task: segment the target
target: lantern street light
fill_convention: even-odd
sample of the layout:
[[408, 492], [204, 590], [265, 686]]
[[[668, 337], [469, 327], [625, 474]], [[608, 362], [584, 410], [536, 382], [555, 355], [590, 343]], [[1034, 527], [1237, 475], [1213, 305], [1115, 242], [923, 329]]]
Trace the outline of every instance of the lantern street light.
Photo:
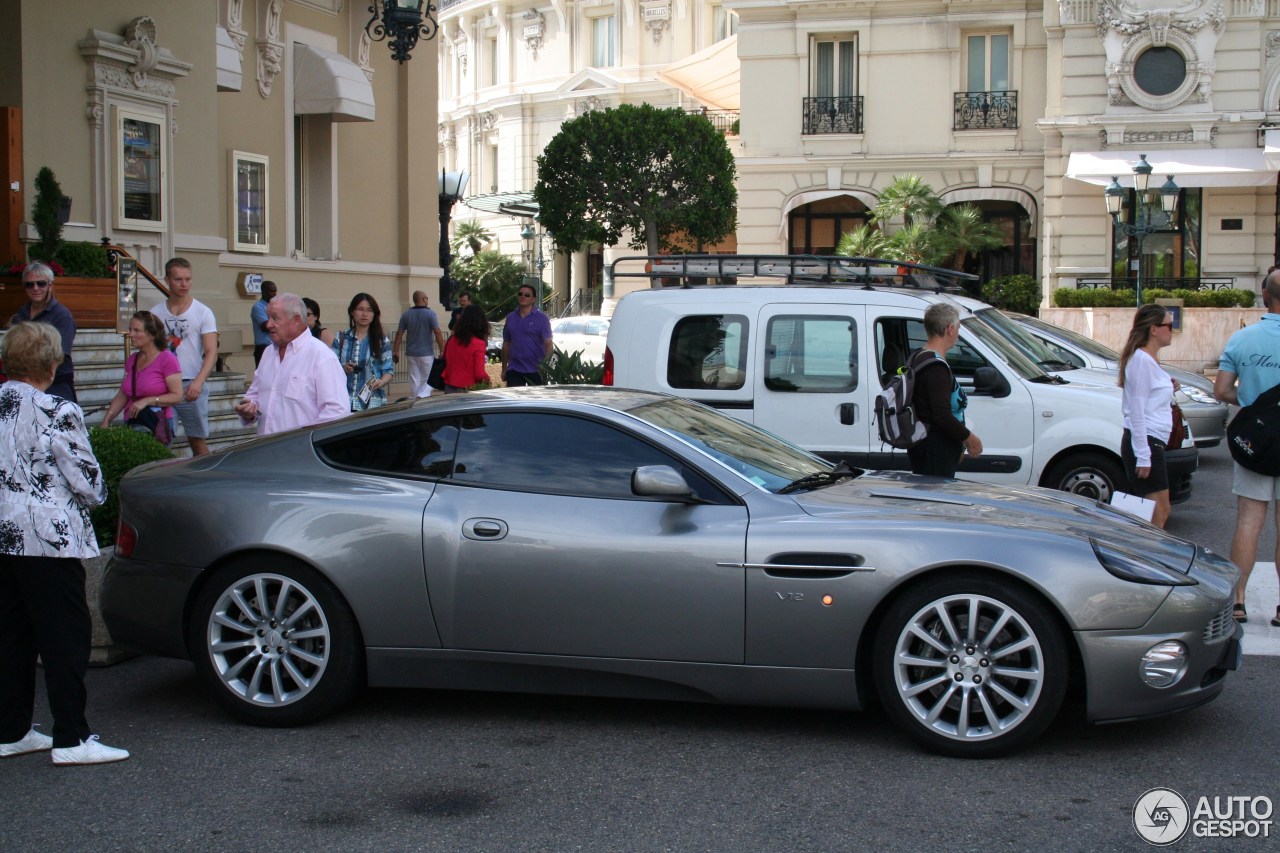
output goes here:
[[1135, 223], [1122, 222], [1121, 216], [1127, 191], [1120, 185], [1115, 175], [1103, 193], [1107, 211], [1112, 218], [1114, 227], [1131, 239], [1137, 238], [1138, 264], [1136, 287], [1136, 303], [1142, 305], [1143, 249], [1144, 241], [1149, 234], [1168, 229], [1174, 221], [1180, 189], [1170, 174], [1159, 190], [1160, 202], [1164, 222], [1157, 223], [1153, 218], [1148, 192], [1150, 176], [1155, 169], [1147, 162], [1145, 154], [1141, 154], [1139, 162], [1132, 167], [1135, 193]]
[[439, 260], [442, 271], [440, 282], [440, 301], [443, 308], [450, 311], [453, 307], [453, 296], [456, 287], [449, 273], [452, 258], [449, 243], [449, 227], [452, 209], [455, 203], [461, 199], [469, 178], [467, 171], [446, 172], [442, 169], [438, 180], [440, 229]]
[[543, 230], [535, 230], [534, 224], [536, 218], [525, 224], [520, 233], [520, 237], [525, 243], [525, 258], [531, 273], [536, 272], [536, 288], [538, 305], [542, 306], [543, 292], [543, 277], [545, 268], [548, 264], [543, 254], [543, 238], [550, 234]]
[[411, 58], [411, 53], [420, 38], [430, 40], [438, 30], [438, 25], [431, 13], [438, 9], [428, 0], [375, 0], [369, 7], [371, 17], [364, 29], [373, 41], [391, 40], [389, 45], [394, 59], [402, 64]]

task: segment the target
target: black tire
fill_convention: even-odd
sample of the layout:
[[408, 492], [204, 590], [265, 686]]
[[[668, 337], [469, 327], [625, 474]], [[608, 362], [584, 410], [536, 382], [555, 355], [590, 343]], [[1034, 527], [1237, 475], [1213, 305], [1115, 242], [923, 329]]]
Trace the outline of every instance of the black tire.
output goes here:
[[[932, 751], [954, 757], [987, 758], [1018, 749], [1040, 735], [1061, 708], [1069, 677], [1069, 659], [1063, 632], [1047, 605], [1029, 590], [979, 574], [963, 572], [933, 577], [904, 592], [887, 611], [875, 638], [872, 667], [878, 697], [897, 727]], [[977, 628], [969, 632], [970, 620]]]
[[1126, 491], [1127, 479], [1119, 462], [1099, 453], [1081, 452], [1069, 456], [1054, 465], [1044, 479], [1044, 486], [1108, 503], [1114, 491]]
[[256, 725], [289, 727], [304, 724], [329, 714], [346, 704], [365, 683], [365, 651], [360, 630], [348, 605], [334, 587], [315, 571], [286, 558], [259, 556], [219, 568], [197, 597], [189, 625], [189, 648], [198, 673], [218, 701], [237, 718]]

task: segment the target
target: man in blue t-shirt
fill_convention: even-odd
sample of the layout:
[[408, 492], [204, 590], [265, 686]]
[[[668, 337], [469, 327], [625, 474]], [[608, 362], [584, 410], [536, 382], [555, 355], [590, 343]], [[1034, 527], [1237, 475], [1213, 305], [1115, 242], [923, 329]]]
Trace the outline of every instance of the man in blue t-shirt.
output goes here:
[[431, 397], [432, 389], [428, 383], [435, 357], [436, 345], [443, 354], [445, 339], [435, 311], [429, 307], [429, 298], [424, 291], [415, 291], [412, 295], [413, 305], [402, 314], [393, 342], [393, 360], [398, 362], [401, 344], [407, 334], [408, 341], [405, 353], [408, 362], [411, 390], [414, 397]]
[[255, 368], [259, 364], [263, 353], [272, 343], [270, 336], [267, 330], [268, 314], [268, 305], [277, 293], [277, 285], [272, 281], [263, 281], [261, 285], [261, 298], [251, 307], [251, 323], [253, 327], [254, 347], [254, 358]]
[[[1267, 311], [1259, 322], [1241, 329], [1231, 336], [1222, 354], [1214, 389], [1215, 397], [1225, 403], [1246, 406], [1252, 403], [1265, 391], [1280, 383], [1280, 268], [1272, 267], [1262, 281], [1262, 298]], [[1270, 477], [1249, 470], [1234, 462], [1233, 492], [1238, 497], [1236, 524], [1229, 557], [1242, 573], [1235, 592], [1234, 618], [1240, 622], [1247, 622], [1246, 585], [1256, 559], [1258, 541], [1266, 521], [1268, 504], [1275, 500], [1277, 530], [1280, 525], [1280, 477]], [[1280, 606], [1270, 624], [1280, 627]], [[1274, 560], [1280, 573], [1280, 541]]]

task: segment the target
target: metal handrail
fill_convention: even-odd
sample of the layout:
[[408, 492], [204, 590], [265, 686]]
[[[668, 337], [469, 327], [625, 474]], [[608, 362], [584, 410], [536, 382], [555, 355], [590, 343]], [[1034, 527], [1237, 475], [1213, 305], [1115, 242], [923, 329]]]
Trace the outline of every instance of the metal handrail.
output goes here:
[[[108, 238], [104, 237], [101, 242], [108, 255], [110, 266], [114, 269], [118, 258], [128, 258], [138, 261], [125, 248], [111, 244]], [[139, 273], [163, 294], [167, 300], [171, 294], [167, 286], [139, 261], [136, 265]]]

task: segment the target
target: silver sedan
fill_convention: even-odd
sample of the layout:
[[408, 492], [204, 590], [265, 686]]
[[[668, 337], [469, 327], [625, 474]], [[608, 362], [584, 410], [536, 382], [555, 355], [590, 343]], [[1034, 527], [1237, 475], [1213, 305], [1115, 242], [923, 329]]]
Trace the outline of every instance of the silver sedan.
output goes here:
[[747, 424], [677, 397], [620, 389], [558, 386], [441, 396], [394, 405], [322, 426], [255, 440], [208, 457], [150, 464], [122, 480], [119, 541], [103, 582], [102, 612], [115, 640], [142, 650], [191, 659], [214, 697], [239, 718], [262, 725], [294, 726], [332, 712], [367, 685], [543, 692], [847, 709], [878, 699], [905, 732], [933, 750], [957, 756], [992, 756], [1030, 742], [1055, 718], [1071, 685], [1092, 721], [1131, 719], [1194, 707], [1216, 697], [1240, 659], [1240, 630], [1229, 614], [1237, 572], [1227, 560], [1101, 504], [1037, 488], [1004, 488], [897, 473], [873, 474], [832, 465]]

